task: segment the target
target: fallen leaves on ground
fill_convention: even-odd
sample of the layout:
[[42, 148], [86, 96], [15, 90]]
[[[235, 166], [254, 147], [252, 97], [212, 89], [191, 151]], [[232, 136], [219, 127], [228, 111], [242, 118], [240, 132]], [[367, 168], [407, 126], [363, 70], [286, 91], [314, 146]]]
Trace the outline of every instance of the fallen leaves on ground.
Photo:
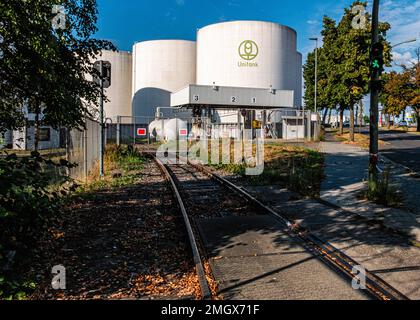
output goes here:
[[[147, 160], [134, 186], [101, 190], [86, 199], [80, 199], [68, 205], [51, 227], [47, 237], [40, 240], [36, 249], [39, 253], [39, 260], [35, 262], [32, 271], [41, 282], [31, 299], [145, 299], [157, 296], [172, 298], [190, 296], [197, 298], [200, 294], [199, 284], [192, 259], [183, 221], [172, 196], [170, 188], [154, 163]], [[56, 265], [62, 265], [66, 268], [67, 286], [66, 290], [53, 290], [51, 286], [51, 268]]]

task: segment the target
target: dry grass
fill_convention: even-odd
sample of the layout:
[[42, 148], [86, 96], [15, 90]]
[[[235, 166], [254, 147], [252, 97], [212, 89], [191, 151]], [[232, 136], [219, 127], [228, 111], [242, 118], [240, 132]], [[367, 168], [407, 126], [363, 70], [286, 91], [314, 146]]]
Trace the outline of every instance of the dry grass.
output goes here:
[[[275, 143], [270, 143], [264, 145], [264, 170], [261, 175], [253, 176], [245, 176], [246, 167], [252, 167], [252, 164], [238, 163], [233, 163], [233, 153], [232, 149], [230, 150], [231, 160], [231, 164], [220, 164], [214, 163], [210, 164], [217, 169], [232, 173], [241, 177], [249, 183], [257, 185], [272, 185], [279, 184], [306, 195], [315, 197], [318, 196], [320, 184], [323, 176], [323, 156], [318, 152], [289, 144]], [[255, 145], [252, 152], [255, 157]]]
[[[369, 136], [363, 134], [355, 133], [354, 136], [355, 141], [354, 142], [350, 141], [350, 135], [349, 133], [345, 133], [343, 134], [336, 134], [337, 139], [341, 141], [345, 144], [353, 145], [358, 146], [364, 149], [368, 149], [370, 141]], [[383, 146], [387, 144], [386, 142], [382, 140], [378, 140], [378, 142], [379, 146]]]
[[389, 129], [382, 127], [382, 130], [390, 130], [406, 132], [410, 133], [419, 134], [420, 134], [420, 132], [417, 132], [417, 128], [415, 127], [399, 127], [391, 126]]

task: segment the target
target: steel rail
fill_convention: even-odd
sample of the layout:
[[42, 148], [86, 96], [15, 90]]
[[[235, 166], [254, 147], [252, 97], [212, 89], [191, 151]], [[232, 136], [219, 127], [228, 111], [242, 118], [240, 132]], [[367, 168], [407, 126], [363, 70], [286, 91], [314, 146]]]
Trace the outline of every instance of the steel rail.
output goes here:
[[[353, 274], [353, 268], [361, 265], [335, 247], [309, 232], [298, 224], [290, 220], [280, 213], [267, 206], [240, 187], [217, 174], [196, 163], [192, 163], [188, 161], [187, 163], [202, 172], [208, 175], [254, 204], [259, 207], [264, 211], [274, 216], [287, 227], [292, 235], [299, 237], [310, 251], [315, 251], [322, 260], [335, 269], [352, 279], [356, 279], [357, 274]], [[376, 298], [382, 300], [409, 300], [409, 298], [389, 284], [369, 271], [365, 269], [366, 283], [366, 288], [369, 293]]]
[[200, 255], [196, 240], [195, 239], [193, 230], [183, 201], [174, 180], [167, 167], [167, 165], [163, 164], [156, 156], [151, 153], [146, 153], [152, 156], [153, 160], [157, 163], [161, 171], [169, 182], [176, 198], [183, 217], [192, 251], [195, 266], [199, 281], [202, 297], [202, 299], [206, 300], [211, 299], [212, 295], [206, 277], [203, 264]]

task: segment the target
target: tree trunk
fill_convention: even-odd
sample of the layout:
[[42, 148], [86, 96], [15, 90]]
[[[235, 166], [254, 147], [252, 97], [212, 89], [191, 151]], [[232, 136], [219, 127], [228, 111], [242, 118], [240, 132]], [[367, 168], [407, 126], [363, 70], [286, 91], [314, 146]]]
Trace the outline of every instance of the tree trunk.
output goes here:
[[417, 121], [417, 132], [420, 132], [420, 108], [417, 108], [415, 109]]
[[349, 140], [352, 142], [356, 141], [354, 139], [354, 107], [353, 103], [350, 103], [349, 109], [350, 111], [350, 121], [349, 136]]
[[386, 124], [388, 131], [390, 128], [390, 115], [389, 114], [385, 114]]
[[34, 98], [30, 100], [30, 104], [28, 107], [28, 111], [33, 112], [35, 116], [34, 119], [34, 151], [38, 151], [39, 149], [39, 138], [40, 131], [39, 133], [40, 125], [40, 118], [41, 108], [37, 98]]
[[40, 125], [39, 116], [39, 111], [40, 110], [36, 109], [35, 117], [34, 130], [34, 150], [37, 151], [38, 151], [39, 147], [39, 129]]
[[358, 120], [359, 108], [359, 104], [356, 104], [355, 115], [355, 126], [358, 126]]
[[343, 108], [340, 107], [340, 120], [339, 129], [339, 133], [342, 135], [344, 131], [343, 128], [343, 120], [344, 112]]

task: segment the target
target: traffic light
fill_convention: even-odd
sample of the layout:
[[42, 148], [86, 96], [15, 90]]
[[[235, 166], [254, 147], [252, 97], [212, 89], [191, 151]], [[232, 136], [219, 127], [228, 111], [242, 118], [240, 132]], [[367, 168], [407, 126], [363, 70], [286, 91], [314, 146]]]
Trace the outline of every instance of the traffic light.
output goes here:
[[[103, 81], [103, 87], [106, 88], [110, 87], [111, 83], [111, 63], [107, 61], [100, 61], [96, 61], [94, 64], [94, 69], [96, 70], [96, 74], [93, 75], [93, 81], [99, 85], [100, 85], [100, 79], [104, 80]], [[102, 62], [102, 70], [101, 67], [101, 62]]]
[[382, 42], [377, 42], [372, 45], [371, 52], [371, 65], [370, 65], [372, 72], [372, 76], [376, 71], [379, 76], [382, 73], [383, 69], [383, 50], [384, 48]]

